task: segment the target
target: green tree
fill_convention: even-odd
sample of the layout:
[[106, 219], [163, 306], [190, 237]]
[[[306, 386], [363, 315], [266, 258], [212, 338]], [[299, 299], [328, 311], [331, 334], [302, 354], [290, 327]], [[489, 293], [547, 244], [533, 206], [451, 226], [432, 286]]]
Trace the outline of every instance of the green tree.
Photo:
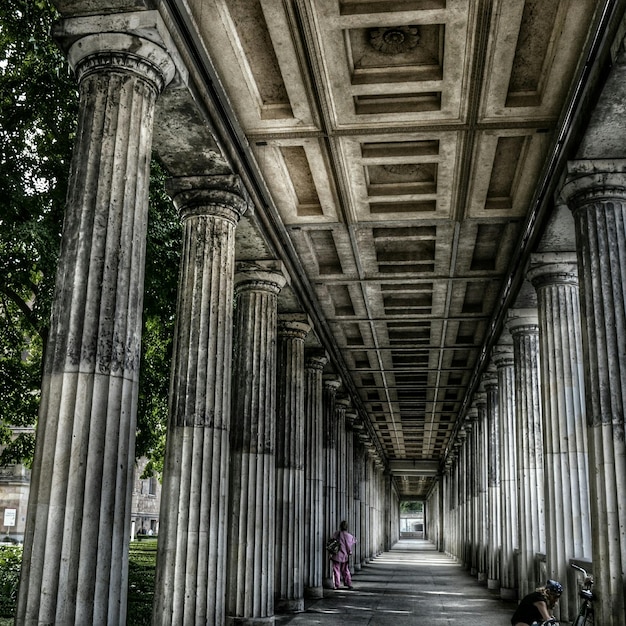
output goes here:
[[[14, 427], [22, 428], [34, 425], [38, 409], [42, 359], [48, 333], [48, 329], [78, 107], [77, 85], [65, 59], [50, 37], [51, 27], [58, 15], [48, 0], [4, 0], [0, 5], [0, 230], [0, 394], [3, 400], [0, 422], [0, 443], [5, 445], [0, 464], [31, 461], [34, 447], [32, 433], [26, 432], [14, 437]], [[156, 454], [152, 467], [160, 468], [167, 409], [167, 392], [181, 232], [175, 211], [164, 191], [165, 171], [153, 161], [151, 184], [144, 320], [145, 325], [138, 422], [137, 455]]]
[[77, 105], [76, 86], [65, 61], [48, 35], [55, 13], [47, 3], [7, 0], [0, 7], [0, 199], [2, 206], [0, 217], [0, 343], [0, 390], [3, 400], [0, 442], [7, 444], [1, 460], [5, 462], [29, 461], [33, 451], [33, 435], [23, 431], [14, 441], [8, 425], [24, 428], [33, 425], [37, 411], [41, 378], [42, 351], [47, 335], [54, 280], [54, 274], [60, 241], [61, 224], [67, 188], [70, 152], [76, 125]]
[[419, 513], [423, 512], [423, 502], [419, 501], [400, 501], [400, 511], [403, 513]]

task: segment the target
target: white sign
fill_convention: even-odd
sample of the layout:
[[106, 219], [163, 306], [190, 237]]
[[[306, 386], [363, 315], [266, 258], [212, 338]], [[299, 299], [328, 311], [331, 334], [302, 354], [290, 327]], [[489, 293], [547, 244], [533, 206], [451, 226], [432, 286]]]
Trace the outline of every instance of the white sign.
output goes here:
[[4, 526], [16, 526], [16, 509], [4, 509]]

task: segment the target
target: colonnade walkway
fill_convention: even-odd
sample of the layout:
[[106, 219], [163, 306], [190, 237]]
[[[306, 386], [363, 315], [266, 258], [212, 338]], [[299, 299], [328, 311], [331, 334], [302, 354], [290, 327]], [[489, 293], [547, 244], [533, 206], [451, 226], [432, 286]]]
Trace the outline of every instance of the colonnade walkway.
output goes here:
[[501, 600], [495, 591], [491, 591], [451, 558], [437, 551], [429, 542], [417, 540], [401, 540], [389, 551], [380, 555], [353, 576], [353, 590], [325, 591], [325, 598], [307, 603], [305, 612], [296, 615], [276, 617], [276, 624], [303, 625], [354, 625], [386, 626], [423, 625], [508, 626], [516, 604]]

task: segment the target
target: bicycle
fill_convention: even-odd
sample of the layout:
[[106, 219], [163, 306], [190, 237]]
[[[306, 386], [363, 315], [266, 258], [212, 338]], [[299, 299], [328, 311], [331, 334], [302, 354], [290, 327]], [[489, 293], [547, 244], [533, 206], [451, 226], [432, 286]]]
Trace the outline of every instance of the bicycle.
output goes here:
[[571, 566], [582, 573], [584, 577], [582, 589], [579, 591], [579, 595], [582, 599], [582, 601], [578, 615], [574, 621], [573, 626], [593, 626], [594, 622], [594, 611], [593, 604], [594, 596], [592, 590], [593, 580], [583, 568], [572, 563]]

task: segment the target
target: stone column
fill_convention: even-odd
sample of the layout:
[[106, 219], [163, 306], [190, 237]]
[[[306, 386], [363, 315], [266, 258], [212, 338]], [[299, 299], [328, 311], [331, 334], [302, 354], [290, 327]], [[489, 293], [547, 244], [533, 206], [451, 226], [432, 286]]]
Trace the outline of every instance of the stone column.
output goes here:
[[[336, 398], [335, 407], [335, 419], [337, 438], [336, 455], [337, 453], [336, 468], [337, 509], [335, 526], [337, 530], [341, 521], [348, 521], [347, 516], [348, 507], [347, 504], [347, 476], [348, 472], [347, 449], [346, 413], [350, 405], [350, 400], [347, 396], [343, 396]], [[354, 529], [350, 528], [350, 532], [354, 532]]]
[[305, 596], [312, 598], [323, 598], [323, 569], [325, 565], [323, 558], [325, 554], [323, 539], [324, 517], [323, 480], [324, 475], [323, 450], [322, 370], [329, 359], [323, 351], [317, 350], [307, 354], [305, 362], [305, 512], [305, 548], [304, 559], [305, 567], [304, 580]]
[[304, 399], [304, 341], [311, 327], [307, 316], [303, 314], [284, 314], [279, 316], [278, 331], [278, 367], [276, 437], [276, 538], [275, 545], [276, 581], [276, 611], [281, 612], [300, 612], [304, 610], [304, 513], [305, 509], [304, 476], [305, 444]]
[[173, 356], [170, 410], [162, 492], [153, 624], [224, 623], [226, 524], [228, 493], [230, 406], [231, 391], [232, 309], [236, 226], [247, 205], [245, 191], [235, 176], [205, 176], [174, 179], [169, 186], [169, 191], [183, 218], [184, 231]]
[[[62, 22], [63, 31], [72, 29], [75, 41], [67, 54], [79, 84], [79, 113], [54, 301], [44, 368], [35, 457], [32, 473], [16, 624], [123, 624], [126, 620], [127, 565], [141, 339], [146, 232], [153, 119], [157, 97], [174, 76], [174, 63], [163, 46], [133, 34], [79, 32], [94, 26], [89, 20]], [[152, 23], [152, 34], [155, 41], [160, 37]]]
[[498, 380], [495, 370], [489, 370], [483, 378], [484, 387], [486, 392], [486, 409], [488, 433], [487, 437], [488, 443], [487, 457], [488, 467], [488, 533], [487, 584], [489, 589], [500, 589], [500, 556], [502, 548], [502, 539], [500, 485], [500, 434], [498, 388]]
[[[338, 528], [337, 513], [337, 438], [335, 402], [337, 391], [341, 385], [341, 381], [333, 375], [323, 376], [323, 445], [324, 467], [324, 531], [323, 541], [324, 545]], [[324, 551], [326, 566], [324, 585], [328, 588], [332, 588], [331, 575], [332, 569], [327, 556]]]
[[[348, 522], [349, 532], [356, 536], [358, 532], [358, 527], [356, 523], [355, 505], [354, 474], [354, 425], [357, 419], [357, 413], [353, 410], [346, 411], [346, 447], [345, 460], [347, 473], [346, 478], [347, 480], [346, 485], [347, 513], [346, 518]], [[356, 548], [350, 560], [353, 568], [356, 561]]]
[[[544, 430], [544, 451], [546, 514], [546, 550], [548, 574], [550, 578], [567, 582], [570, 558], [591, 558], [586, 421], [584, 402], [585, 394], [583, 374], [585, 368], [582, 349], [580, 310], [576, 261], [574, 253], [542, 253], [531, 256], [529, 277], [537, 292], [538, 300], [542, 410]], [[560, 621], [570, 620], [577, 604], [576, 589], [569, 584], [560, 602]]]
[[[610, 626], [624, 626], [625, 620], [624, 584], [626, 576], [626, 449], [624, 433], [624, 421], [626, 413], [626, 249], [626, 162], [621, 159], [598, 163], [593, 161], [569, 164], [570, 180], [562, 192], [573, 212], [576, 227], [577, 253], [584, 325], [583, 332], [587, 418], [589, 428], [590, 494], [593, 535], [593, 571], [599, 600], [596, 610], [596, 622]], [[625, 65], [621, 62], [621, 75]]]
[[519, 596], [523, 597], [545, 582], [536, 579], [535, 554], [545, 553], [545, 525], [543, 431], [541, 409], [541, 393], [539, 377], [539, 332], [537, 309], [511, 309], [508, 313], [508, 326], [514, 340], [514, 361], [516, 388], [516, 422], [518, 461], [519, 513], [520, 544], [518, 561], [519, 581]]
[[235, 325], [233, 371], [233, 403], [231, 437], [230, 519], [228, 541], [227, 615], [229, 624], [269, 624], [274, 622], [275, 470], [276, 408], [276, 346], [278, 294], [286, 282], [281, 263], [270, 261], [254, 263], [237, 263], [235, 279]]
[[354, 553], [355, 557], [355, 571], [361, 570], [365, 556], [365, 505], [364, 501], [365, 495], [365, 449], [361, 439], [364, 434], [365, 427], [360, 418], [355, 424], [357, 436], [357, 440], [354, 447], [354, 481], [355, 503], [355, 532], [358, 541], [356, 549]]
[[502, 546], [500, 566], [500, 594], [503, 599], [512, 600], [517, 599], [517, 586], [515, 560], [515, 552], [518, 548], [517, 470], [515, 405], [516, 401], [515, 390], [513, 348], [512, 339], [505, 329], [499, 344], [495, 347], [492, 358], [497, 369], [498, 385], [499, 444], [501, 453], [500, 458], [500, 488], [501, 498], [500, 502], [502, 533]]
[[479, 582], [486, 582], [488, 569], [489, 523], [489, 494], [488, 471], [488, 457], [489, 453], [488, 440], [488, 424], [486, 406], [486, 394], [483, 390], [474, 394], [474, 400], [478, 413], [477, 419], [479, 431], [479, 483], [478, 488], [480, 529], [479, 534], [478, 572], [477, 577]]
[[469, 562], [470, 574], [474, 576], [478, 576], [479, 566], [480, 534], [481, 523], [480, 516], [480, 503], [479, 499], [481, 474], [480, 471], [480, 460], [481, 456], [480, 443], [480, 431], [478, 421], [478, 411], [474, 403], [469, 410], [466, 417], [469, 428], [469, 450], [468, 463], [469, 473], [468, 478], [469, 484], [470, 514], [469, 521], [470, 525], [469, 544], [470, 553], [469, 556]]

